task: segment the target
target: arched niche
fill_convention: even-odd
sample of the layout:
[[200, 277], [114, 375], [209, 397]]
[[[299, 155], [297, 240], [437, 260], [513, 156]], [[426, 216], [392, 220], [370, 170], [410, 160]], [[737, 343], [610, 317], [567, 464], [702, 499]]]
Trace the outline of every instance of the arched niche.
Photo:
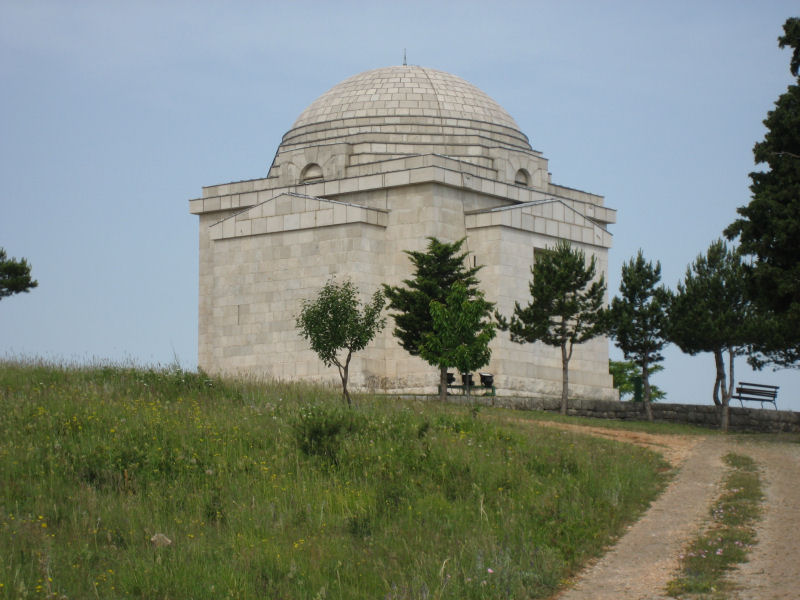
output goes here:
[[515, 175], [515, 184], [527, 187], [531, 186], [529, 185], [531, 180], [530, 175], [525, 169], [518, 169]]
[[315, 182], [323, 180], [323, 172], [320, 166], [316, 163], [309, 163], [303, 170], [300, 177], [301, 183], [308, 183]]

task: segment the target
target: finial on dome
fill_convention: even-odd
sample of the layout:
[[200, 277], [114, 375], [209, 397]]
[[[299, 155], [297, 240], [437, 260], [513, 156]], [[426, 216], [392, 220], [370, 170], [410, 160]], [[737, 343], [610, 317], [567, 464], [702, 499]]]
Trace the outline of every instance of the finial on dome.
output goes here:
[[405, 47], [404, 49], [403, 58], [403, 66], [407, 66], [406, 51]]

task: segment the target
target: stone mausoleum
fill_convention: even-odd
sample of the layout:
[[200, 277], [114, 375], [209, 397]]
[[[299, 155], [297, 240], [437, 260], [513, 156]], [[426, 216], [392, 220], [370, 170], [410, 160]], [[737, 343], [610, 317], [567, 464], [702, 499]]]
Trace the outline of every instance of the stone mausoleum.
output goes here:
[[[471, 264], [484, 265], [479, 275], [484, 292], [503, 314], [510, 315], [515, 301], [528, 304], [530, 271], [536, 252], [565, 239], [596, 258], [601, 272], [606, 272], [611, 238], [606, 226], [615, 222], [615, 211], [604, 206], [603, 197], [551, 183], [547, 159], [533, 148], [512, 117], [488, 95], [457, 76], [428, 68], [404, 65], [367, 71], [339, 83], [308, 106], [285, 134], [266, 177], [205, 187], [201, 198], [190, 200], [190, 212], [199, 216], [199, 366], [211, 373], [244, 374], [277, 379], [340, 383], [335, 368], [326, 368], [298, 334], [294, 323], [302, 299], [313, 297], [330, 277], [349, 277], [367, 298], [383, 283], [398, 284], [412, 273], [406, 250], [423, 250], [430, 235], [449, 242], [465, 238]], [[350, 363], [351, 387], [391, 392], [428, 393], [437, 390], [438, 370], [403, 350], [393, 336], [391, 318], [385, 330]], [[515, 345], [504, 332], [497, 332], [490, 364], [481, 370], [493, 374], [498, 394], [560, 396], [561, 383], [560, 350], [540, 344]], [[607, 399], [617, 398], [608, 369], [608, 340], [600, 337], [575, 349], [570, 365], [570, 396]]]

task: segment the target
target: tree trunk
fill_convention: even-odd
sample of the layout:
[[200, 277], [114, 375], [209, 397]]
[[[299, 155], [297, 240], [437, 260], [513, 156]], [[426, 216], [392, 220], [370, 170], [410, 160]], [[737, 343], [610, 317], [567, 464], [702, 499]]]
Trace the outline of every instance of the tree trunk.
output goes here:
[[567, 414], [568, 402], [569, 375], [568, 368], [569, 360], [570, 358], [567, 352], [566, 344], [561, 344], [562, 358], [562, 390], [561, 397], [560, 414], [565, 415]]
[[646, 417], [649, 422], [653, 422], [653, 417], [650, 396], [651, 394], [649, 380], [649, 371], [647, 362], [642, 363], [643, 401]]
[[713, 397], [714, 404], [719, 407], [723, 406], [723, 402], [719, 399], [719, 391], [721, 387], [723, 398], [725, 394], [726, 381], [725, 368], [724, 363], [723, 350], [720, 348], [713, 351], [716, 369], [716, 378]]
[[729, 356], [729, 365], [728, 382], [726, 387], [724, 378], [722, 382], [722, 413], [720, 426], [722, 431], [727, 432], [729, 428], [730, 417], [729, 408], [729, 404], [733, 391], [735, 379], [734, 372], [734, 360], [735, 356], [732, 348], [728, 348]]
[[734, 371], [734, 362], [735, 356], [733, 348], [728, 347], [729, 357], [729, 379], [728, 388], [725, 395], [727, 400], [731, 399], [734, 389], [735, 380]]
[[721, 412], [721, 417], [720, 428], [722, 432], [727, 432], [729, 427], [729, 399], [724, 397], [722, 404], [720, 408]]
[[347, 388], [349, 367], [349, 363], [352, 356], [352, 352], [348, 352], [347, 358], [344, 365], [340, 365], [337, 361], [337, 366], [339, 369], [340, 375], [342, 382], [342, 389], [343, 401], [346, 401], [348, 407], [352, 407], [351, 397]]
[[447, 398], [447, 367], [440, 367], [440, 371], [439, 398], [440, 402], [445, 403]]

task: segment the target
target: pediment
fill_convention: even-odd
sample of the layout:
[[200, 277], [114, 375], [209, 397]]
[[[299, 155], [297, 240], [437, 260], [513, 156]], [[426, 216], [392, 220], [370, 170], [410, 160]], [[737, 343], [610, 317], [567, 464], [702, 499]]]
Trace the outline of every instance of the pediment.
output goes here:
[[226, 239], [340, 225], [351, 223], [362, 223], [375, 226], [387, 227], [387, 212], [383, 210], [317, 197], [290, 192], [284, 192], [221, 220], [210, 227], [210, 236], [212, 240]]
[[613, 238], [610, 232], [592, 219], [558, 198], [550, 198], [541, 200], [501, 207], [472, 211], [465, 215], [466, 229], [472, 229], [486, 227], [507, 227], [581, 243], [610, 248]]

